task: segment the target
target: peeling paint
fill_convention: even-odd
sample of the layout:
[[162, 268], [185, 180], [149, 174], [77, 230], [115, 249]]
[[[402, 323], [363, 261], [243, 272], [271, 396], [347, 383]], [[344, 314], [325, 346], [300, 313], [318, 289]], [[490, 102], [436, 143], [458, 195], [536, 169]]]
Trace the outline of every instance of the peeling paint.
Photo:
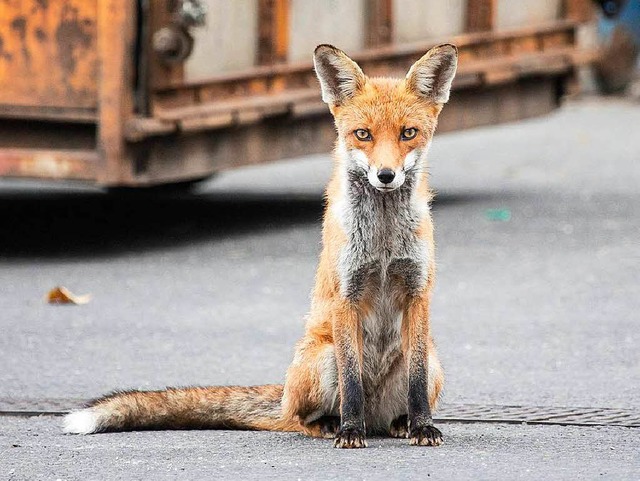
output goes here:
[[12, 107], [44, 107], [92, 109], [97, 108], [97, 74], [99, 65], [96, 42], [97, 30], [96, 26], [98, 2], [103, 0], [0, 0], [0, 104]]
[[23, 16], [18, 16], [11, 22], [11, 26], [12, 30], [16, 32], [20, 40], [22, 48], [22, 53], [26, 63], [29, 64], [31, 59], [31, 55], [27, 43], [27, 18]]
[[87, 48], [91, 46], [93, 37], [87, 27], [93, 25], [91, 21], [87, 22], [88, 18], [81, 22], [78, 17], [78, 9], [66, 4], [62, 12], [62, 18], [55, 33], [55, 37], [58, 48], [58, 53], [62, 68], [69, 75], [74, 73], [76, 69], [77, 57], [77, 49], [80, 47]]
[[41, 42], [45, 42], [47, 39], [48, 38], [46, 33], [43, 29], [39, 28], [36, 28], [35, 31], [35, 35], [37, 40]]
[[5, 60], [11, 61], [13, 57], [11, 53], [5, 51], [4, 48], [4, 40], [2, 36], [0, 34], [0, 58], [4, 59]]

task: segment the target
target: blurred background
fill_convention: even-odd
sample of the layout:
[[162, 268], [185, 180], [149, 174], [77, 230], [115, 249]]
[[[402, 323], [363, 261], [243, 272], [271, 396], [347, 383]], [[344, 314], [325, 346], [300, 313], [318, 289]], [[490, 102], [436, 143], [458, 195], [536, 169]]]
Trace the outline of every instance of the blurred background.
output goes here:
[[317, 82], [311, 68], [311, 54], [317, 43], [333, 43], [355, 58], [371, 76], [400, 75], [431, 46], [439, 42], [455, 42], [460, 50], [460, 67], [453, 87], [456, 93], [441, 118], [440, 133], [510, 122], [554, 112], [564, 99], [587, 93], [627, 93], [638, 98], [637, 67], [640, 36], [638, 0], [530, 0], [515, 2], [501, 0], [366, 0], [317, 2], [309, 0], [227, 0], [52, 1], [28, 0], [5, 3], [0, 13], [0, 176], [68, 180], [110, 188], [170, 186], [187, 190], [191, 184], [228, 169], [330, 151], [335, 136], [325, 105], [320, 101]]
[[[634, 410], [640, 425], [639, 286], [640, 84], [637, 77], [640, 42], [640, 0], [509, 0], [23, 0], [2, 2], [0, 13], [0, 403], [2, 413], [54, 413], [115, 388], [160, 388], [167, 385], [281, 383], [306, 314], [319, 248], [324, 186], [330, 176], [334, 129], [310, 64], [315, 45], [332, 42], [359, 62], [368, 75], [399, 76], [435, 43], [452, 42], [461, 50], [459, 70], [430, 154], [439, 270], [432, 325], [448, 378], [441, 418], [461, 406], [565, 406]], [[91, 299], [83, 305], [54, 306], [44, 302], [47, 292], [58, 285]]]

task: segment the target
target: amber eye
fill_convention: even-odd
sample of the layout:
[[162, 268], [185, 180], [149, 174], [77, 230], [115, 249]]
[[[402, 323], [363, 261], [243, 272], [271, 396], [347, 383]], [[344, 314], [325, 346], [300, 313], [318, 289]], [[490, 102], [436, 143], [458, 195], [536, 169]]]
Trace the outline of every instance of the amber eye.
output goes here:
[[406, 141], [406, 140], [410, 140], [416, 137], [418, 130], [415, 128], [406, 128], [408, 129], [404, 129], [401, 135], [401, 140]]
[[372, 140], [372, 137], [369, 131], [365, 129], [358, 129], [354, 131], [354, 134], [358, 140], [363, 141], [368, 141]]

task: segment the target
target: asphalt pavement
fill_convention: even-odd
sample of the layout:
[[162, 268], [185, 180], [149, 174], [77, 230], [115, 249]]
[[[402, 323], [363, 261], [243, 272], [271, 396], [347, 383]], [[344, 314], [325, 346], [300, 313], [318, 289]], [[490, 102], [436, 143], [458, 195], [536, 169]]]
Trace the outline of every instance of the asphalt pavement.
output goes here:
[[[124, 195], [76, 185], [0, 180], [0, 411], [50, 405], [68, 406], [118, 388], [156, 389], [169, 385], [247, 384], [282, 382], [296, 340], [301, 336], [319, 250], [323, 187], [331, 171], [331, 157], [323, 155], [226, 172], [200, 186], [193, 195]], [[434, 334], [447, 376], [443, 407], [475, 404], [624, 409], [640, 415], [640, 188], [640, 105], [624, 101], [595, 99], [572, 103], [548, 116], [517, 123], [437, 136], [430, 154], [439, 275], [432, 310]], [[221, 431], [122, 433], [83, 437], [62, 435], [59, 417], [0, 416], [0, 479], [408, 479], [640, 479], [640, 428], [442, 422], [445, 445], [439, 448], [411, 448], [402, 440], [372, 439], [368, 450], [345, 452], [333, 449], [329, 441], [308, 439], [296, 434]], [[47, 290], [62, 284], [77, 294], [92, 294], [91, 302], [82, 306], [49, 306], [42, 301]]]

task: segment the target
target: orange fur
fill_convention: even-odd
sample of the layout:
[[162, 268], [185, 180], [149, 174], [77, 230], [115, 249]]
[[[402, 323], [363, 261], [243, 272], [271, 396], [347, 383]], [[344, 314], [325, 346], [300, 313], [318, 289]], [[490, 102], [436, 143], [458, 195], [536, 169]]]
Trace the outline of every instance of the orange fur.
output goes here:
[[[406, 80], [383, 78], [373, 78], [368, 80], [362, 92], [347, 104], [332, 108], [339, 137], [344, 139], [347, 147], [357, 147], [367, 154], [372, 164], [379, 168], [387, 167], [398, 168], [408, 153], [419, 146], [424, 146], [431, 138], [434, 132], [441, 107], [423, 99], [407, 88]], [[360, 128], [367, 128], [373, 135], [373, 141], [363, 143], [350, 133]], [[417, 127], [419, 132], [418, 136], [410, 141], [400, 141], [400, 135], [402, 128]]]

